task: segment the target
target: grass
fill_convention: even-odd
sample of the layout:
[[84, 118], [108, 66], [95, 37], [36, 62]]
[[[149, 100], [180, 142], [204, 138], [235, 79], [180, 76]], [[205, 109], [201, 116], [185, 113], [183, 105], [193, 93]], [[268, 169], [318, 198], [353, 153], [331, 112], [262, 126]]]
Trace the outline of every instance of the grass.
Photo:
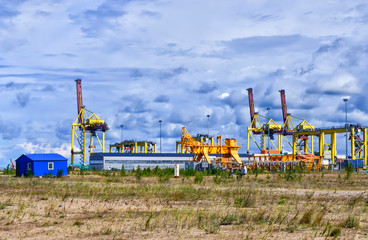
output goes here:
[[[4, 176], [0, 182], [0, 223], [3, 227], [0, 230], [3, 237], [8, 239], [27, 238], [42, 238], [46, 235], [50, 238], [90, 239], [165, 238], [174, 232], [182, 238], [197, 239], [256, 239], [280, 236], [287, 239], [315, 237], [319, 238], [332, 237], [347, 238], [353, 231], [356, 237], [364, 238], [368, 233], [368, 222], [362, 220], [368, 219], [367, 207], [368, 197], [365, 191], [368, 180], [368, 176], [364, 175], [352, 174], [350, 178], [338, 178], [338, 174], [329, 173], [304, 173], [295, 172], [268, 174], [257, 172], [241, 178], [217, 171], [199, 172], [192, 171], [184, 172], [177, 180], [170, 171], [137, 169], [133, 172], [123, 171], [84, 171], [83, 175], [72, 174], [67, 177], [57, 178], [16, 178]], [[11, 231], [15, 229], [29, 228], [34, 229], [32, 233]]]

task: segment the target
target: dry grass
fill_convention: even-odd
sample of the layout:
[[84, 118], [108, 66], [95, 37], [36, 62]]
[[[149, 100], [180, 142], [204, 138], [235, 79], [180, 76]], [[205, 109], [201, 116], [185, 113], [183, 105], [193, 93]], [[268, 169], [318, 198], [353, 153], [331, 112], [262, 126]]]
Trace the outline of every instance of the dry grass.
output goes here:
[[0, 235], [4, 239], [169, 239], [274, 239], [347, 238], [368, 238], [368, 196], [367, 191], [368, 175], [354, 174], [348, 179], [332, 173], [323, 173], [297, 174], [292, 177], [285, 177], [281, 174], [268, 174], [248, 175], [239, 180], [234, 177], [218, 179], [212, 176], [204, 176], [200, 183], [193, 177], [171, 178], [164, 181], [157, 177], [141, 177], [112, 175], [102, 176], [101, 175], [73, 175], [63, 178], [17, 178], [6, 176], [0, 177]]

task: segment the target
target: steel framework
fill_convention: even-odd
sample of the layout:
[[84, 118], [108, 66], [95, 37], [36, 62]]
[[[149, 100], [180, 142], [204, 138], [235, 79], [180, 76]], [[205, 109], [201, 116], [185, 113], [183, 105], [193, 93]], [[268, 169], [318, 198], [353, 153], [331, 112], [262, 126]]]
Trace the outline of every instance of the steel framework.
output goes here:
[[[80, 155], [80, 164], [85, 165], [86, 151], [86, 135], [89, 134], [89, 147], [88, 145], [90, 155], [94, 154], [93, 153], [93, 149], [97, 147], [93, 143], [94, 138], [96, 139], [102, 152], [105, 152], [105, 133], [109, 128], [103, 119], [99, 118], [96, 114], [88, 110], [83, 106], [81, 80], [77, 78], [76, 82], [78, 115], [74, 123], [72, 123], [71, 153], [71, 164], [74, 164], [75, 155]], [[79, 150], [76, 150], [75, 143], [75, 139], [78, 144]]]

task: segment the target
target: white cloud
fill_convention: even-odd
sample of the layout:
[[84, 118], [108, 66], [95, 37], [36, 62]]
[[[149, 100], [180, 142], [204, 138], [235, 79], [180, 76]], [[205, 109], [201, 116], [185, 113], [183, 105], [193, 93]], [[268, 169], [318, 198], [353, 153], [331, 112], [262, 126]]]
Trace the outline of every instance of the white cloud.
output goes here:
[[180, 138], [180, 127], [185, 124], [193, 134], [207, 132], [207, 114], [211, 115], [211, 133], [222, 134], [239, 139], [245, 139], [245, 125], [249, 124], [249, 112], [246, 88], [254, 88], [255, 110], [265, 115], [265, 107], [272, 107], [272, 115], [276, 120], [281, 121], [280, 97], [278, 90], [286, 89], [289, 113], [304, 118], [314, 125], [339, 124], [343, 121], [342, 96], [351, 96], [349, 103], [352, 119], [361, 119], [363, 125], [368, 116], [368, 100], [363, 91], [368, 85], [367, 77], [368, 51], [366, 26], [368, 5], [363, 1], [338, 2], [334, 1], [280, 1], [276, 2], [264, 1], [222, 0], [206, 1], [122, 1], [107, 0], [89, 1], [51, 1], [31, 0], [22, 2], [6, 4], [6, 14], [0, 17], [0, 90], [1, 96], [0, 111], [6, 133], [0, 132], [8, 139], [19, 133], [14, 139], [0, 142], [0, 149], [4, 149], [0, 156], [3, 162], [21, 151], [12, 147], [17, 146], [27, 152], [48, 151], [58, 151], [69, 158], [70, 152], [68, 148], [71, 131], [68, 126], [76, 117], [76, 96], [74, 79], [82, 77], [84, 104], [113, 126], [106, 136], [108, 142], [120, 141], [120, 123], [125, 125], [124, 136], [141, 140], [158, 140], [158, 120], [163, 119], [164, 151], [175, 151], [175, 141]]

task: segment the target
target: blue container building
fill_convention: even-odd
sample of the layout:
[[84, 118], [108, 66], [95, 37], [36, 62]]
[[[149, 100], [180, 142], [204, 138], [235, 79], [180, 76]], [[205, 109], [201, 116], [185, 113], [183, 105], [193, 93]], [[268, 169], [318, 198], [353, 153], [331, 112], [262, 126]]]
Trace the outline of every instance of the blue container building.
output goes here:
[[16, 176], [25, 176], [29, 175], [38, 176], [63, 176], [67, 175], [67, 159], [59, 154], [29, 154], [25, 155], [21, 155], [16, 161]]

